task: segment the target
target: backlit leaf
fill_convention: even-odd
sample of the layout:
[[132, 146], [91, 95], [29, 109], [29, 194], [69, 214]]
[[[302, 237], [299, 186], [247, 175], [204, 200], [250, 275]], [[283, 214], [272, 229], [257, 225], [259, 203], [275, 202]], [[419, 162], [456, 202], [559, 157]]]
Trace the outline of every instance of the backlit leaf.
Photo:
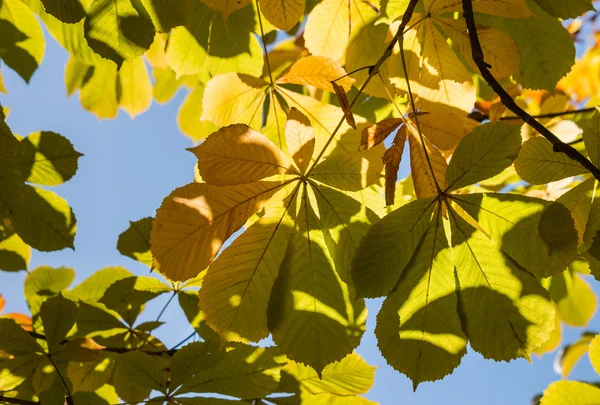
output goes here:
[[598, 403], [600, 400], [600, 388], [593, 385], [577, 381], [556, 381], [549, 385], [546, 389], [540, 401], [540, 405], [584, 405]]
[[207, 267], [217, 254], [224, 241], [236, 231], [281, 187], [281, 183], [271, 182], [258, 182], [232, 186], [213, 186], [202, 183], [193, 183], [177, 189], [166, 198], [156, 214], [151, 235], [151, 244], [154, 261], [153, 266], [172, 280], [184, 280], [194, 277]]
[[584, 167], [564, 154], [554, 151], [551, 143], [542, 137], [535, 137], [526, 141], [523, 145], [518, 157], [515, 161], [515, 167], [520, 177], [531, 184], [543, 184], [559, 180], [568, 177], [586, 173], [588, 172]]
[[141, 55], [148, 50], [154, 39], [155, 30], [152, 23], [145, 13], [140, 14], [130, 0], [94, 0], [91, 4], [85, 19], [84, 27], [85, 37], [90, 47], [103, 58], [113, 60], [120, 69], [124, 61]]
[[305, 0], [260, 0], [261, 10], [265, 17], [276, 27], [285, 31], [289, 31], [291, 29], [299, 22], [300, 18], [304, 13], [305, 4]]
[[43, 303], [40, 310], [40, 314], [49, 350], [51, 354], [56, 350], [73, 326], [76, 319], [77, 306], [74, 302], [67, 299], [60, 292], [55, 296], [50, 298]]
[[471, 133], [464, 137], [457, 147], [449, 164], [446, 176], [447, 190], [454, 190], [489, 178], [498, 174], [511, 165], [517, 156], [521, 147], [520, 127], [499, 122], [485, 124], [474, 129]]
[[0, 240], [0, 270], [9, 271], [27, 270], [31, 258], [31, 247], [28, 245], [15, 233]]
[[282, 174], [290, 171], [291, 162], [274, 144], [261, 134], [245, 125], [237, 124], [223, 128], [210, 136], [200, 145], [190, 150], [198, 159], [198, 169], [204, 181], [212, 185], [234, 185], [254, 182], [278, 174]]
[[118, 358], [116, 366], [122, 377], [127, 383], [144, 388], [148, 388], [162, 392], [166, 392], [166, 383], [162, 371], [156, 361], [148, 355], [139, 351], [132, 351], [127, 353], [121, 354]]
[[286, 137], [286, 142], [289, 152], [300, 171], [304, 174], [313, 160], [313, 156], [315, 148], [315, 138], [314, 131], [310, 122], [307, 117], [294, 107], [292, 107], [288, 115], [285, 131]]
[[[281, 84], [290, 83], [313, 86], [325, 90], [334, 91], [331, 82], [346, 75], [344, 68], [337, 62], [326, 57], [318, 56], [309, 56], [296, 60], [275, 82]], [[335, 82], [342, 87], [346, 92], [350, 90], [354, 81], [351, 77], [346, 77]]]
[[120, 253], [144, 264], [148, 266], [152, 266], [152, 255], [150, 251], [150, 237], [153, 218], [151, 217], [147, 217], [136, 221], [130, 221], [130, 227], [118, 236], [117, 248]]

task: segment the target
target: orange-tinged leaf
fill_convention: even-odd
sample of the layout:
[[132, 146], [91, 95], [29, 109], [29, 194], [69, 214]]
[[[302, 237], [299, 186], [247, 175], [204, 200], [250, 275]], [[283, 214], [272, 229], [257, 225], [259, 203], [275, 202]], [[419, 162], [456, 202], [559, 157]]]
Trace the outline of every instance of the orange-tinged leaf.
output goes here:
[[275, 82], [279, 84], [292, 83], [296, 84], [314, 86], [321, 89], [329, 91], [335, 91], [331, 82], [337, 79], [336, 83], [346, 91], [350, 90], [355, 80], [348, 76], [341, 79], [341, 77], [346, 75], [346, 72], [339, 62], [333, 60], [326, 57], [318, 56], [308, 56], [298, 60], [289, 67]]
[[[447, 165], [446, 161], [438, 149], [433, 146], [425, 137], [424, 140], [425, 150], [419, 136], [411, 132], [409, 136], [411, 167], [415, 192], [417, 198], [425, 198], [437, 195], [436, 181], [440, 188], [443, 189]], [[429, 162], [430, 162], [433, 169], [432, 173]]]
[[354, 116], [352, 112], [351, 107], [346, 94], [343, 88], [335, 82], [331, 82], [340, 103], [340, 105], [345, 115], [345, 119], [349, 126], [356, 130], [356, 124]]
[[282, 30], [288, 31], [294, 27], [299, 21], [305, 10], [305, 0], [260, 0], [261, 11], [270, 23]]
[[398, 126], [404, 122], [404, 120], [399, 118], [389, 118], [381, 121], [364, 129], [363, 130], [361, 136], [361, 146], [365, 151], [381, 143], [394, 131], [398, 128]]
[[0, 293], [0, 312], [4, 309], [6, 302], [2, 295]]
[[288, 115], [285, 132], [288, 149], [301, 173], [304, 174], [312, 160], [315, 148], [315, 139], [314, 130], [308, 118], [293, 106]]
[[198, 159], [198, 170], [204, 181], [213, 185], [234, 185], [254, 182], [273, 175], [286, 173], [290, 170], [291, 162], [274, 144], [263, 135], [244, 124], [236, 124], [223, 128], [209, 136], [201, 145], [190, 149]]
[[156, 214], [151, 233], [151, 246], [154, 260], [153, 267], [170, 279], [181, 281], [194, 277], [206, 268], [215, 257], [223, 244], [234, 232], [241, 228], [248, 219], [263, 206], [282, 185], [278, 182], [270, 182], [266, 181], [233, 186], [212, 186], [205, 183], [192, 183], [173, 191], [163, 202]]
[[[463, 121], [459, 117], [452, 113], [448, 112], [432, 112], [418, 117], [419, 125], [425, 137], [435, 146], [442, 150], [449, 150], [457, 146], [460, 141], [464, 136]], [[417, 135], [414, 119], [411, 125], [411, 132]]]
[[398, 172], [405, 145], [407, 136], [406, 130], [406, 126], [403, 126], [397, 133], [392, 146], [384, 154], [383, 159], [385, 166], [385, 192], [386, 206], [394, 205], [395, 201], [396, 181], [397, 183]]
[[33, 323], [32, 319], [28, 316], [24, 314], [20, 313], [9, 313], [5, 315], [5, 316], [12, 319], [20, 326], [25, 330], [28, 331], [33, 331]]

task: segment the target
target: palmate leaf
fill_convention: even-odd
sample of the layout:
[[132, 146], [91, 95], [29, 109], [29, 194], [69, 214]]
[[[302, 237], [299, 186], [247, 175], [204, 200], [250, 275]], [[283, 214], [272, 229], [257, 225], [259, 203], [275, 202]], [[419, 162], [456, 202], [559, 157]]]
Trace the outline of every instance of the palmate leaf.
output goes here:
[[40, 310], [40, 315], [45, 334], [49, 352], [54, 353], [59, 347], [75, 323], [77, 314], [77, 304], [67, 299], [60, 292], [55, 296], [50, 298], [43, 303]]
[[[186, 202], [176, 192], [164, 202], [153, 225], [152, 238], [153, 255], [162, 272], [171, 278], [186, 279], [199, 273], [209, 264], [199, 295], [199, 303], [203, 319], [216, 330], [223, 341], [257, 341], [273, 333], [274, 339], [290, 358], [313, 367], [319, 372], [329, 363], [341, 359], [356, 347], [364, 330], [365, 313], [363, 301], [353, 302], [353, 291], [348, 274], [351, 254], [377, 214], [362, 206], [361, 191], [379, 177], [377, 169], [366, 159], [344, 155], [339, 152], [309, 166], [304, 183], [297, 165], [307, 167], [318, 149], [314, 146], [317, 130], [312, 130], [311, 121], [298, 110], [292, 109], [285, 127], [296, 159], [287, 157], [262, 135], [243, 125], [235, 125], [236, 131], [224, 130], [194, 150], [207, 163], [198, 165], [199, 173], [207, 183], [196, 183], [185, 187], [197, 189], [197, 204], [186, 203], [185, 215], [178, 221], [170, 212], [177, 203]], [[242, 226], [262, 206], [265, 210], [246, 224], [247, 229], [212, 262], [223, 241]], [[232, 166], [225, 161], [240, 167], [229, 176], [241, 185], [219, 185], [223, 178], [214, 172], [224, 166]], [[175, 235], [181, 235], [181, 241], [171, 253], [165, 251], [166, 262], [161, 255], [163, 246], [174, 243]], [[240, 204], [236, 213], [230, 215], [227, 204]], [[256, 193], [244, 196], [240, 190], [260, 190], [260, 197]], [[193, 257], [201, 257], [203, 262], [187, 265]], [[208, 200], [229, 193], [223, 202]], [[207, 218], [193, 223], [189, 220], [199, 215]], [[213, 213], [215, 202], [222, 209]], [[251, 152], [261, 148], [261, 153]]]
[[[486, 358], [508, 361], [520, 357], [528, 358], [531, 352], [547, 340], [556, 322], [554, 306], [548, 293], [535, 277], [547, 277], [561, 273], [577, 256], [577, 235], [571, 211], [562, 204], [519, 195], [503, 194], [450, 194], [446, 191], [407, 204], [383, 218], [369, 230], [360, 243], [352, 263], [352, 275], [358, 296], [374, 297], [388, 295], [378, 316], [376, 332], [380, 349], [388, 363], [411, 378], [415, 386], [421, 382], [439, 379], [450, 373], [459, 364], [467, 342]], [[476, 128], [459, 143], [449, 164], [445, 180], [449, 190], [464, 187], [499, 173], [511, 165], [519, 150], [521, 137], [519, 127], [497, 122]], [[537, 246], [526, 251], [523, 246]]]

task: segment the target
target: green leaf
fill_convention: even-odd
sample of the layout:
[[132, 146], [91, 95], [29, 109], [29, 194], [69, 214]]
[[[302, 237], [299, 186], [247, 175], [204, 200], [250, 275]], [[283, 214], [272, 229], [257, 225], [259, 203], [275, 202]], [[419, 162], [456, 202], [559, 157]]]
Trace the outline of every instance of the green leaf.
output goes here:
[[38, 395], [52, 388], [54, 381], [58, 380], [57, 371], [51, 362], [49, 358], [40, 358], [40, 361], [36, 367], [32, 380], [32, 385], [35, 393]]
[[518, 157], [515, 161], [515, 167], [517, 172], [521, 178], [531, 184], [544, 184], [565, 178], [582, 174], [589, 173], [584, 167], [564, 154], [554, 151], [551, 143], [542, 137], [533, 137], [526, 141], [523, 145]]
[[600, 388], [590, 384], [576, 381], [556, 381], [549, 385], [544, 392], [539, 405], [584, 405], [600, 403]]
[[117, 281], [129, 277], [133, 277], [133, 274], [124, 268], [120, 267], [108, 267], [97, 271], [92, 274], [92, 275], [68, 292], [67, 296], [77, 300], [82, 300], [90, 303], [94, 303], [100, 300], [111, 285]]
[[279, 273], [279, 267], [284, 257], [293, 224], [287, 210], [287, 204], [283, 203], [270, 209], [241, 235], [210, 265], [199, 293], [200, 308], [205, 314], [206, 322], [226, 341], [258, 341], [268, 336], [270, 332], [267, 326], [267, 311], [270, 293]]
[[73, 399], [74, 403], [78, 404], [83, 403], [89, 405], [107, 405], [119, 403], [119, 398], [113, 386], [106, 384], [94, 392], [73, 392]]
[[311, 368], [295, 362], [289, 362], [283, 370], [280, 390], [285, 391], [290, 390], [290, 392], [317, 394], [329, 393], [341, 396], [350, 396], [365, 393], [370, 389], [374, 382], [375, 372], [376, 367], [371, 366], [357, 353], [353, 352], [338, 362], [332, 363], [324, 368], [321, 377]]
[[584, 237], [584, 245], [587, 250], [583, 256], [588, 260], [591, 272], [596, 279], [600, 279], [600, 236], [599, 238], [600, 230], [600, 199], [595, 199], [590, 210], [589, 216], [585, 230]]
[[0, 4], [0, 32], [2, 32], [0, 39], [0, 54], [3, 61], [14, 70], [27, 82], [29, 82], [34, 72], [40, 64], [44, 54], [45, 42], [42, 30], [35, 16], [25, 4], [19, 0], [3, 0]]
[[281, 364], [275, 358], [278, 352], [276, 348], [262, 348], [244, 345], [235, 345], [233, 350], [227, 351], [216, 365], [208, 369], [199, 371], [178, 390], [177, 394], [196, 392], [197, 393], [209, 392], [236, 397], [244, 399], [263, 398], [276, 390], [279, 385]]
[[50, 298], [43, 303], [40, 310], [40, 314], [43, 325], [49, 352], [53, 353], [65, 338], [75, 323], [77, 314], [77, 304], [67, 299], [60, 292], [55, 296]]
[[446, 181], [447, 190], [450, 191], [479, 182], [499, 174], [505, 169], [510, 166], [517, 156], [521, 147], [520, 127], [501, 122], [495, 122], [476, 127], [471, 133], [464, 137], [458, 145], [447, 168]]
[[166, 383], [163, 372], [155, 360], [151, 356], [139, 351], [133, 351], [119, 355], [117, 363], [117, 368], [121, 376], [127, 383], [144, 388], [147, 388], [166, 393]]
[[51, 15], [52, 15], [64, 23], [76, 23], [83, 19], [86, 15], [85, 10], [79, 0], [41, 0], [46, 12]]
[[84, 22], [84, 29], [85, 37], [90, 47], [103, 58], [113, 60], [120, 69], [124, 61], [141, 55], [148, 50], [154, 39], [155, 31], [152, 23], [146, 14], [140, 14], [133, 5], [131, 0], [93, 0]]
[[357, 296], [371, 298], [387, 295], [396, 285], [404, 269], [408, 264], [427, 229], [435, 206], [434, 200], [430, 198], [417, 200], [401, 207], [386, 216], [380, 221], [371, 227], [358, 246], [352, 264], [352, 277], [354, 281]]
[[178, 301], [187, 318], [189, 323], [203, 340], [208, 343], [209, 342], [218, 348], [220, 344], [220, 339], [216, 332], [203, 321], [205, 315], [199, 310], [199, 302], [198, 293], [195, 291], [186, 291], [184, 290], [179, 292], [178, 297]]
[[586, 281], [578, 274], [569, 268], [568, 270], [551, 278], [547, 287], [552, 299], [556, 304], [560, 318], [565, 324], [576, 327], [582, 327], [586, 326], [593, 316], [596, 310], [597, 304], [597, 299], [593, 291]]
[[152, 102], [152, 84], [143, 57], [138, 57], [124, 61], [118, 72], [118, 80], [116, 84], [119, 106], [129, 114], [132, 119], [136, 116], [144, 112], [149, 108]]
[[253, 34], [255, 15], [253, 8], [248, 7], [232, 12], [227, 19], [219, 12], [200, 1], [196, 0], [185, 24], [174, 29], [170, 36], [166, 51], [167, 64], [176, 72], [178, 77], [182, 75], [190, 75], [207, 72], [214, 76], [229, 72], [244, 73], [255, 76], [261, 76], [263, 64], [261, 45]]
[[0, 239], [0, 270], [9, 271], [14, 271], [27, 270], [31, 257], [31, 247], [22, 241], [22, 239], [17, 234], [13, 234]]
[[204, 342], [193, 342], [183, 347], [176, 352], [171, 359], [170, 368], [171, 373], [170, 386], [173, 389], [191, 380], [197, 374], [205, 371], [215, 366], [221, 359], [222, 355], [227, 355], [223, 353], [210, 353], [210, 346]]
[[105, 308], [99, 304], [91, 304], [80, 301], [77, 315], [76, 326], [77, 330], [75, 334], [76, 337], [90, 337], [101, 336], [99, 337], [113, 336], [129, 330], [119, 319], [118, 314]]
[[563, 2], [551, 0], [534, 0], [539, 6], [547, 12], [555, 17], [561, 18], [563, 19], [574, 18], [588, 11], [593, 10], [592, 0], [572, 0], [567, 2]]
[[555, 311], [547, 291], [540, 285], [536, 278], [524, 270], [502, 253], [499, 247], [482, 232], [474, 228], [454, 212], [451, 212], [453, 254], [459, 288], [459, 311], [465, 332], [472, 347], [486, 358], [506, 361], [520, 357], [529, 358], [530, 351], [545, 342], [548, 338], [554, 324]]
[[378, 182], [381, 175], [379, 171], [366, 159], [353, 156], [343, 155], [335, 155], [325, 159], [316, 166], [311, 173], [311, 178], [332, 187], [346, 191], [359, 191]]
[[76, 362], [78, 361], [69, 362], [67, 368], [67, 375], [72, 384], [72, 389], [73, 393], [80, 392], [93, 392], [97, 390], [107, 383], [113, 372], [115, 361], [114, 354], [102, 353], [95, 361], [87, 362]]
[[201, 120], [203, 113], [202, 104], [204, 95], [205, 85], [199, 82], [189, 93], [181, 105], [177, 118], [178, 125], [181, 132], [195, 141], [199, 141], [205, 139], [211, 134], [219, 129], [219, 127], [211, 122], [206, 120]]
[[379, 348], [389, 364], [410, 378], [415, 389], [422, 381], [435, 381], [449, 374], [460, 364], [462, 357], [466, 352], [466, 339], [461, 328], [461, 321], [456, 310], [458, 304], [452, 259], [439, 211], [415, 251], [412, 259], [404, 270], [396, 288], [385, 300], [377, 318], [376, 334]]
[[59, 185], [71, 179], [76, 173], [78, 166], [78, 159], [83, 155], [75, 150], [70, 141], [66, 138], [54, 132], [41, 131], [29, 135], [21, 141], [21, 146], [18, 154], [16, 158], [16, 163], [26, 179], [26, 181], [43, 185], [52, 186]]
[[35, 269], [28, 274], [24, 283], [24, 294], [29, 306], [31, 313], [34, 317], [38, 314], [42, 303], [47, 299], [66, 289], [72, 282], [75, 276], [74, 270], [67, 268], [54, 268], [43, 266]]
[[[541, 10], [532, 10], [537, 15], [527, 19], [495, 18], [500, 23], [492, 23], [498, 28], [508, 33], [517, 45], [521, 59], [521, 75], [517, 78], [524, 88], [539, 90], [544, 89], [553, 92], [558, 81], [569, 72], [575, 61], [575, 49], [573, 40], [568, 32], [563, 26], [560, 21]], [[478, 17], [476, 22], [487, 24], [485, 20]], [[533, 4], [529, 2], [530, 9]]]
[[129, 257], [148, 266], [152, 266], [152, 255], [150, 251], [150, 235], [152, 227], [152, 217], [148, 217], [135, 221], [130, 221], [130, 227], [118, 236], [117, 248], [122, 255]]
[[600, 112], [596, 111], [593, 118], [579, 122], [579, 125], [583, 131], [582, 137], [585, 145], [585, 148], [592, 162], [596, 167], [600, 166]]
[[0, 318], [0, 345], [3, 351], [15, 356], [28, 355], [44, 352], [41, 346], [23, 329], [12, 319], [4, 318]]
[[531, 197], [511, 194], [496, 194], [490, 193], [453, 196], [454, 200], [475, 220], [481, 228], [502, 251], [513, 259], [523, 268], [537, 277], [548, 277], [563, 272], [570, 263], [578, 258], [577, 247], [577, 235], [572, 217], [567, 209], [561, 204]]
[[40, 251], [52, 251], [67, 248], [74, 248], [74, 240], [76, 228], [76, 219], [70, 207], [66, 201], [51, 191], [26, 185], [23, 185], [14, 189], [5, 190], [7, 194], [0, 190], [0, 201], [4, 200], [14, 216], [14, 229], [25, 242]]
[[571, 212], [578, 235], [578, 243], [582, 244], [584, 240], [584, 235], [592, 204], [592, 196], [594, 188], [595, 180], [594, 178], [589, 178], [574, 187], [559, 197], [556, 201], [562, 204]]
[[154, 25], [159, 32], [167, 32], [176, 27], [184, 24], [191, 12], [193, 0], [180, 0], [176, 1], [166, 0], [141, 0], [145, 10], [149, 14]]
[[29, 354], [23, 355], [19, 355], [21, 356], [0, 360], [0, 391], [11, 391], [17, 387], [26, 380], [32, 379], [35, 368], [38, 363], [40, 357], [36, 354]]
[[100, 301], [108, 308], [114, 310], [122, 316], [131, 326], [141, 311], [145, 303], [153, 299], [166, 292], [172, 291], [171, 287], [156, 278], [146, 276], [124, 278], [116, 281], [111, 285], [107, 289]]
[[292, 236], [269, 302], [268, 325], [274, 340], [288, 358], [312, 367], [319, 373], [330, 363], [340, 360], [348, 354], [357, 346], [364, 331], [366, 312], [363, 300], [353, 301], [348, 285], [340, 279], [328, 250], [319, 220], [309, 202], [309, 197], [306, 188], [298, 204], [299, 209]]

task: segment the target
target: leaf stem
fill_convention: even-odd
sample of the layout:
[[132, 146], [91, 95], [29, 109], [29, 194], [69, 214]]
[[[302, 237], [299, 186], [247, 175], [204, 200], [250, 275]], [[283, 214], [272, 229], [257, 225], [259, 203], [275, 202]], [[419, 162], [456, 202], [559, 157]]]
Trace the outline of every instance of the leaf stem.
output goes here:
[[410, 1], [403, 15], [400, 25], [396, 34], [376, 64], [370, 67], [368, 77], [360, 88], [358, 92], [350, 103], [348, 110], [345, 112], [325, 144], [309, 169], [306, 174], [307, 178], [318, 163], [322, 157], [346, 119], [347, 115], [351, 114], [351, 110], [371, 80], [377, 73], [382, 65], [392, 54], [394, 47], [401, 37], [403, 37], [405, 29], [412, 17], [415, 8], [419, 1], [420, 0], [410, 0]]
[[47, 357], [54, 368], [60, 379], [67, 393], [66, 400], [67, 405], [75, 405], [73, 399], [72, 394], [66, 382], [66, 381], [50, 355], [47, 356]]
[[274, 82], [271, 69], [270, 62], [268, 56], [268, 52], [265, 37], [262, 19], [259, 3], [259, 0], [256, 0], [257, 13], [261, 34], [261, 38], [265, 54], [265, 61], [267, 68], [267, 69], [269, 76], [271, 88], [272, 87], [274, 86]]
[[33, 401], [15, 398], [6, 397], [2, 395], [0, 395], [0, 402], [4, 402], [13, 404], [24, 405], [38, 405], [41, 403], [39, 402]]
[[537, 120], [517, 105], [515, 101], [495, 78], [489, 69], [489, 65], [485, 62], [482, 48], [478, 37], [473, 8], [472, 0], [462, 0], [463, 12], [468, 30], [469, 39], [471, 46], [473, 59], [486, 83], [493, 89], [500, 98], [502, 103], [513, 113], [552, 143], [554, 151], [562, 153], [566, 155], [571, 159], [579, 163], [591, 173], [596, 179], [600, 180], [600, 169], [596, 167], [593, 163], [571, 146], [563, 142], [555, 135]]

